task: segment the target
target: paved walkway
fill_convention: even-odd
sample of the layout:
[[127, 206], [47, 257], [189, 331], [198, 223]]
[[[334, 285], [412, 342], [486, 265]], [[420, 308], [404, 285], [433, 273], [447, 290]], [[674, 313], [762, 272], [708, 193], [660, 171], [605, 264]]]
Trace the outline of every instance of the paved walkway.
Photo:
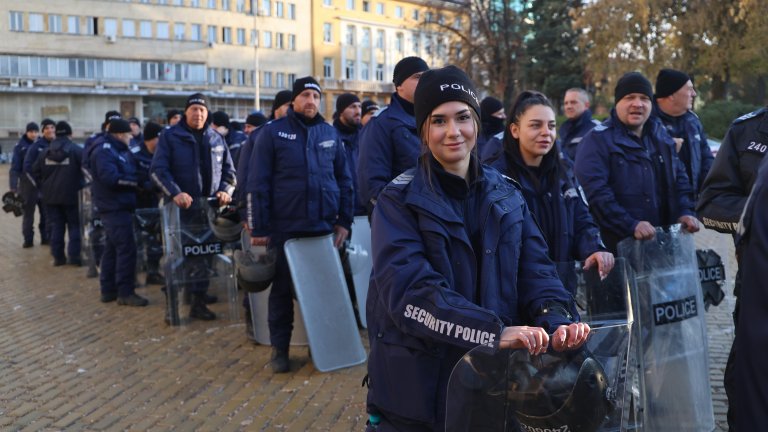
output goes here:
[[[305, 347], [292, 348], [292, 373], [273, 376], [268, 365], [270, 348], [249, 343], [245, 338], [243, 323], [195, 322], [182, 331], [163, 324], [163, 297], [157, 286], [137, 290], [152, 302], [145, 308], [133, 308], [99, 303], [98, 281], [85, 278], [85, 268], [53, 267], [47, 246], [21, 249], [20, 220], [4, 213], [0, 214], [0, 328], [0, 431], [110, 430], [295, 431], [363, 431], [365, 420], [365, 391], [361, 386], [365, 365], [329, 373], [315, 371]], [[733, 334], [730, 318], [733, 302], [730, 286], [727, 301], [708, 312], [712, 389], [719, 430], [726, 430], [724, 416], [726, 405], [721, 376]], [[732, 257], [731, 238], [709, 232], [696, 236], [699, 246], [713, 247], [724, 257]], [[0, 166], [0, 184], [7, 185], [7, 165]], [[730, 258], [727, 268], [729, 278], [733, 275], [735, 266]]]

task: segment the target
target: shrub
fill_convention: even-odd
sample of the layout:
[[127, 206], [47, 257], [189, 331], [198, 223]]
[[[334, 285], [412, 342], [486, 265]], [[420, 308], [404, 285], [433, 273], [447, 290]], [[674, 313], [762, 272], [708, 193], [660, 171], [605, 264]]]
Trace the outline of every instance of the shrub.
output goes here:
[[722, 140], [733, 120], [745, 114], [753, 111], [759, 108], [759, 107], [746, 103], [733, 100], [735, 101], [715, 101], [707, 103], [703, 108], [696, 111], [701, 121], [705, 131], [708, 137]]

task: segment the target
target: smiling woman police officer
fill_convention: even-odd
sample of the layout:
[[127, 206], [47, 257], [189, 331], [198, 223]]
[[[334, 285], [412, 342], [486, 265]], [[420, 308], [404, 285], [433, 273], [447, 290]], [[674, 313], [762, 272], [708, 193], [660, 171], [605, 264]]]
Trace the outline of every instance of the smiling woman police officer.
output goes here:
[[367, 306], [370, 344], [368, 410], [370, 417], [369, 430], [428, 431], [444, 429], [447, 384], [453, 367], [462, 355], [479, 344], [499, 343], [504, 348], [527, 348], [533, 355], [545, 352], [550, 342], [557, 351], [582, 345], [588, 336], [589, 326], [578, 321], [570, 296], [565, 290], [547, 253], [546, 245], [518, 189], [494, 169], [479, 164], [474, 148], [479, 130], [479, 105], [473, 85], [461, 69], [450, 67], [424, 72], [415, 91], [415, 119], [424, 150], [416, 168], [404, 172], [381, 191], [372, 219], [373, 270]]

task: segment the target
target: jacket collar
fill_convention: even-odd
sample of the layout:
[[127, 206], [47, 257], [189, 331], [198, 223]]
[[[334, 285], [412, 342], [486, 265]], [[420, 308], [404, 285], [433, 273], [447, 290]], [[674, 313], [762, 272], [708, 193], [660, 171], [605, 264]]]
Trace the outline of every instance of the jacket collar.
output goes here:
[[391, 112], [391, 116], [395, 119], [401, 122], [407, 126], [415, 131], [416, 129], [415, 117], [407, 113], [401, 104], [399, 98], [396, 93], [393, 93], [390, 103], [387, 110]]

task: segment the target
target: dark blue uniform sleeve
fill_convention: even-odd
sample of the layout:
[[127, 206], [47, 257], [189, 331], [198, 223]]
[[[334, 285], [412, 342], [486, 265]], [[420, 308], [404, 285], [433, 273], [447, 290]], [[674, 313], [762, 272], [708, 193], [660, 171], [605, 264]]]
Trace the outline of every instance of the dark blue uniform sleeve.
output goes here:
[[723, 233], [735, 233], [738, 222], [747, 200], [749, 190], [742, 180], [739, 169], [740, 165], [738, 152], [736, 150], [734, 131], [733, 125], [727, 133], [718, 151], [717, 155], [707, 176], [704, 181], [696, 210], [705, 226]]
[[31, 166], [29, 174], [34, 181], [33, 183], [38, 187], [42, 186], [43, 170], [45, 163], [45, 158], [46, 152], [40, 152], [37, 158]]
[[107, 149], [101, 148], [95, 150], [91, 155], [91, 161], [90, 165], [94, 179], [106, 186], [116, 190], [129, 189], [135, 189], [138, 185], [138, 179], [133, 175], [126, 175], [121, 172], [118, 165], [118, 161], [115, 155]]
[[221, 179], [219, 184], [218, 191], [222, 191], [233, 197], [234, 195], [237, 183], [237, 177], [232, 156], [228, 147], [224, 144], [224, 157], [222, 163]]
[[600, 226], [622, 237], [630, 237], [634, 235], [635, 228], [640, 221], [636, 220], [628, 214], [626, 210], [617, 203], [616, 197], [609, 183], [610, 171], [610, 156], [606, 148], [607, 144], [602, 142], [592, 130], [582, 139], [579, 150], [576, 155], [574, 172], [586, 195], [591, 211]]
[[358, 192], [360, 201], [366, 205], [370, 210], [375, 203], [381, 190], [392, 180], [393, 152], [390, 135], [390, 131], [385, 130], [383, 122], [379, 119], [374, 119], [367, 124], [361, 132], [359, 143], [360, 149], [358, 171]]
[[594, 221], [589, 211], [587, 204], [580, 194], [575, 200], [574, 222], [574, 231], [576, 239], [576, 252], [578, 260], [584, 260], [594, 253], [600, 251], [605, 251], [606, 248], [601, 239], [599, 228]]
[[9, 186], [11, 191], [16, 191], [18, 187], [18, 182], [19, 178], [22, 174], [23, 166], [23, 156], [21, 153], [22, 147], [21, 140], [14, 147], [10, 170], [9, 171]]
[[[250, 171], [247, 175], [247, 183], [246, 187], [248, 224], [253, 237], [262, 237], [270, 234], [270, 221], [272, 202], [272, 188], [274, 153], [274, 146], [270, 128], [258, 134], [252, 150], [249, 165]], [[263, 127], [269, 128], [269, 125]]]
[[346, 153], [343, 142], [338, 138], [336, 138], [336, 153], [334, 163], [334, 173], [340, 193], [340, 207], [338, 211], [337, 225], [341, 226], [348, 230], [351, 229], [354, 216], [354, 194], [352, 178], [350, 172], [350, 168], [347, 163]]
[[37, 182], [31, 172], [33, 166], [36, 162], [40, 154], [41, 147], [36, 140], [28, 149], [24, 157], [22, 172], [33, 184], [37, 186]]
[[[412, 336], [423, 339], [432, 339], [470, 349], [477, 345], [455, 335], [462, 334], [460, 327], [493, 335], [489, 342], [498, 341], [503, 325], [501, 319], [492, 311], [476, 305], [449, 287], [445, 278], [432, 267], [427, 259], [415, 215], [400, 202], [384, 192], [375, 208], [372, 219], [372, 232], [373, 268], [372, 281], [378, 289], [378, 306], [387, 313], [399, 330]], [[424, 324], [428, 316], [430, 321], [437, 320], [437, 327]]]
[[695, 215], [693, 197], [693, 190], [687, 174], [687, 172], [683, 162], [679, 159], [673, 149], [672, 154], [673, 159], [672, 161], [675, 174], [675, 188], [677, 195], [679, 214], [675, 215], [675, 219], [685, 215]]
[[[712, 166], [714, 161], [714, 157], [708, 143], [706, 134], [701, 127], [700, 132], [701, 141], [700, 139], [701, 165], [698, 179], [691, 179], [696, 181], [694, 184], [698, 185], [702, 190], [703, 188], [704, 181]], [[694, 191], [699, 193], [700, 191]]]
[[172, 198], [183, 191], [174, 180], [170, 169], [173, 156], [173, 150], [167, 139], [168, 134], [162, 133], [159, 138], [150, 170], [150, 176], [155, 183], [163, 192], [167, 197]]

